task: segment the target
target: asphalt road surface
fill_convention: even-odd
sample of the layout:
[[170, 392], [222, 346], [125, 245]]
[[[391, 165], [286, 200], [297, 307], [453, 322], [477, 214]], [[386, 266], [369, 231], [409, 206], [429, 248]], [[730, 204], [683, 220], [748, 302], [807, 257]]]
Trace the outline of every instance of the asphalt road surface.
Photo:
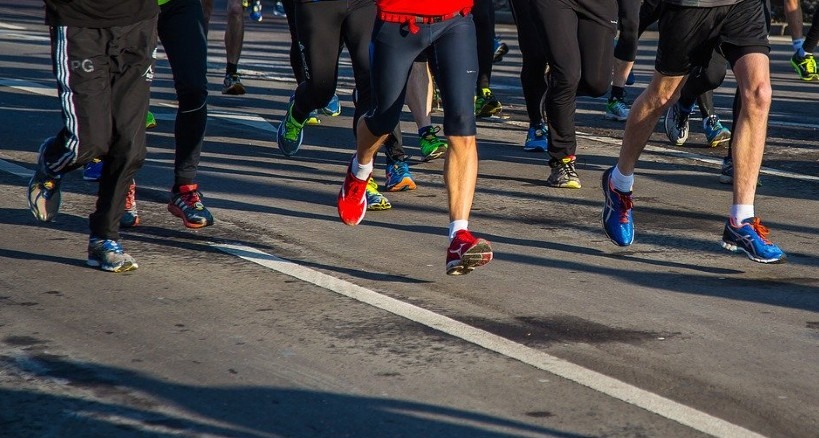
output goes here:
[[[636, 242], [622, 249], [610, 243], [600, 228], [600, 175], [617, 157], [623, 124], [602, 119], [604, 100], [581, 98], [578, 105], [580, 191], [547, 188], [546, 155], [523, 152], [525, 116], [518, 77], [520, 59], [513, 27], [497, 27], [512, 51], [494, 68], [493, 89], [506, 108], [502, 117], [479, 121], [480, 173], [470, 228], [493, 243], [496, 261], [462, 278], [444, 274], [447, 217], [442, 161], [412, 162], [416, 191], [388, 194], [394, 209], [368, 213], [360, 227], [346, 227], [336, 217], [335, 198], [353, 148], [350, 63], [342, 59], [338, 89], [344, 108], [342, 115], [306, 129], [304, 149], [288, 160], [278, 150], [272, 136], [295, 85], [287, 58], [288, 36], [284, 19], [267, 15], [262, 23], [249, 22], [240, 67], [249, 94], [240, 97], [222, 96], [224, 7], [217, 1], [209, 38], [210, 119], [198, 180], [217, 224], [201, 231], [189, 231], [165, 209], [172, 180], [174, 97], [169, 67], [160, 48], [151, 106], [160, 124], [148, 134], [149, 156], [137, 179], [141, 226], [123, 233], [122, 244], [141, 264], [138, 271], [117, 276], [84, 266], [88, 214], [92, 211], [96, 187], [76, 172], [65, 177], [61, 214], [54, 223], [38, 224], [26, 209], [25, 192], [41, 140], [57, 131], [61, 123], [40, 1], [24, 0], [0, 7], [0, 436], [220, 436], [239, 437], [368, 436], [745, 437], [819, 437], [819, 168], [817, 84], [799, 82], [789, 65], [790, 41], [772, 38], [773, 105], [757, 211], [789, 257], [788, 264], [762, 266], [718, 246], [732, 194], [717, 178], [724, 149], [707, 149], [696, 119], [687, 147], [670, 147], [659, 124], [638, 168], [635, 195]], [[656, 34], [647, 34], [639, 52], [634, 98], [650, 79]], [[715, 97], [718, 111], [729, 121], [734, 82], [731, 73]], [[414, 123], [406, 112], [402, 122], [407, 148], [418, 157]], [[383, 184], [383, 157], [378, 157], [376, 179]]]

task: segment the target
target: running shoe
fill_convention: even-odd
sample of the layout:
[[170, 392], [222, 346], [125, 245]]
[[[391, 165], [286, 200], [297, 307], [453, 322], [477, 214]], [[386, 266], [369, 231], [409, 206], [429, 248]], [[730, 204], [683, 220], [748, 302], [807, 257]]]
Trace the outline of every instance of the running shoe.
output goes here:
[[437, 136], [441, 129], [439, 126], [431, 126], [421, 131], [419, 141], [419, 147], [423, 156], [423, 161], [428, 161], [439, 158], [444, 156], [448, 148], [448, 144], [446, 140]]
[[43, 142], [39, 149], [39, 155], [36, 169], [34, 174], [30, 180], [28, 190], [28, 198], [30, 210], [35, 217], [41, 221], [53, 221], [58, 213], [61, 202], [61, 193], [60, 188], [62, 176], [52, 174], [47, 168], [45, 162], [45, 151], [50, 144], [56, 141], [56, 137], [50, 137]]
[[325, 107], [321, 109], [322, 113], [328, 116], [335, 117], [341, 115], [341, 106], [338, 95], [335, 93], [331, 99]]
[[710, 147], [717, 147], [726, 142], [730, 141], [731, 137], [731, 131], [723, 126], [720, 121], [719, 116], [715, 114], [707, 117], [702, 122], [704, 131], [706, 135], [707, 141]]
[[570, 188], [577, 189], [581, 188], [580, 180], [575, 168], [575, 161], [576, 157], [572, 155], [559, 159], [551, 159], [548, 164], [551, 169], [551, 173], [546, 182], [548, 186], [559, 188]]
[[148, 129], [155, 128], [157, 125], [157, 121], [153, 113], [149, 111], [146, 114], [146, 128]]
[[604, 118], [608, 120], [622, 121], [626, 121], [628, 117], [629, 113], [629, 108], [627, 104], [623, 98], [609, 98], [607, 102], [605, 111]]
[[283, 121], [280, 124], [277, 130], [277, 145], [284, 155], [288, 157], [295, 155], [298, 151], [303, 141], [303, 132], [304, 124], [300, 123], [293, 118], [292, 113], [294, 104], [291, 100]]
[[670, 142], [677, 146], [683, 146], [687, 140], [689, 133], [689, 113], [681, 111], [679, 104], [675, 103], [669, 107], [665, 116], [664, 125], [666, 134]]
[[352, 226], [359, 224], [364, 218], [368, 206], [367, 199], [367, 187], [370, 177], [366, 180], [357, 179], [351, 172], [351, 163], [347, 169], [345, 178], [339, 193], [337, 200], [337, 208], [339, 216], [343, 223]]
[[321, 121], [318, 116], [319, 113], [318, 110], [314, 110], [309, 113], [307, 118], [304, 123], [304, 125], [308, 125], [313, 126], [322, 124], [321, 123]]
[[629, 72], [629, 73], [625, 82], [625, 86], [626, 85], [630, 86], [635, 84], [636, 82], [636, 77], [633, 71], [633, 69], [632, 68]]
[[90, 162], [85, 164], [83, 171], [83, 177], [84, 181], [97, 182], [100, 180], [103, 167], [103, 162], [99, 159], [94, 159]]
[[138, 226], [140, 223], [135, 195], [136, 186], [134, 181], [131, 182], [126, 196], [125, 209], [120, 220], [120, 224], [121, 228], [132, 228]]
[[416, 185], [409, 170], [409, 167], [407, 163], [403, 161], [394, 161], [386, 167], [386, 182], [385, 187], [387, 191], [392, 192], [411, 190], [416, 190]]
[[490, 117], [502, 111], [502, 105], [493, 94], [489, 88], [482, 88], [475, 101], [475, 114], [479, 117]]
[[177, 217], [182, 219], [184, 225], [188, 228], [196, 229], [212, 225], [215, 222], [213, 216], [203, 204], [201, 199], [202, 195], [198, 190], [198, 184], [181, 185], [178, 192], [173, 194], [167, 208], [170, 213]]
[[89, 238], [87, 266], [98, 267], [102, 270], [116, 273], [129, 271], [137, 269], [138, 265], [132, 256], [124, 252], [121, 246], [117, 241], [109, 239]]
[[785, 260], [786, 256], [780, 248], [767, 239], [769, 229], [763, 225], [758, 217], [754, 217], [743, 220], [739, 225], [733, 224], [731, 220], [726, 221], [721, 244], [723, 248], [733, 252], [742, 251], [753, 261], [761, 263], [779, 263]]
[[490, 262], [493, 258], [493, 254], [490, 243], [484, 239], [475, 237], [467, 230], [458, 230], [448, 248], [446, 260], [446, 271], [447, 275], [466, 275], [476, 268], [484, 265]]
[[282, 1], [276, 1], [274, 5], [274, 16], [277, 16], [286, 17], [286, 11], [285, 9]]
[[246, 92], [244, 85], [241, 83], [240, 74], [227, 74], [224, 79], [223, 84], [222, 94], [233, 95], [244, 95]]
[[623, 193], [615, 189], [609, 180], [614, 167], [608, 169], [603, 173], [602, 180], [602, 188], [604, 196], [604, 201], [601, 218], [604, 230], [606, 234], [612, 242], [619, 246], [628, 246], [632, 244], [634, 239], [634, 227], [632, 213], [633, 205], [632, 196], [632, 192]]
[[721, 172], [719, 178], [719, 182], [723, 184], [733, 184], [733, 165], [732, 158], [729, 154], [728, 156], [724, 157], [721, 166]]
[[494, 49], [493, 63], [497, 63], [501, 62], [504, 56], [508, 53], [509, 49], [507, 44], [503, 42], [498, 38], [495, 38], [493, 43]]
[[378, 191], [378, 186], [374, 179], [371, 177], [367, 180], [366, 195], [367, 210], [372, 211], [378, 211], [390, 209], [391, 207], [389, 200]]
[[545, 123], [542, 123], [537, 126], [530, 127], [528, 130], [526, 139], [524, 145], [523, 150], [529, 152], [545, 152], [548, 148], [548, 130]]
[[802, 81], [808, 81], [819, 80], [819, 74], [817, 71], [817, 64], [815, 59], [812, 54], [806, 53], [804, 57], [800, 57], [797, 52], [793, 54], [790, 63]]
[[249, 16], [251, 20], [259, 22], [263, 21], [263, 16], [261, 0], [254, 0]]

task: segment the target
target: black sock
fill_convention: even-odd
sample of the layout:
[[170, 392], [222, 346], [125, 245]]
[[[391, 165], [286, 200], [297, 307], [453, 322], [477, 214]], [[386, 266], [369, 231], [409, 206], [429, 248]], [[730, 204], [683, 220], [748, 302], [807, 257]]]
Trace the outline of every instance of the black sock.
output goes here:
[[226, 71], [226, 75], [233, 75], [237, 74], [238, 66], [238, 64], [228, 63], [227, 62]]
[[624, 87], [612, 86], [611, 93], [611, 99], [617, 99], [621, 100], [625, 98], [625, 89]]

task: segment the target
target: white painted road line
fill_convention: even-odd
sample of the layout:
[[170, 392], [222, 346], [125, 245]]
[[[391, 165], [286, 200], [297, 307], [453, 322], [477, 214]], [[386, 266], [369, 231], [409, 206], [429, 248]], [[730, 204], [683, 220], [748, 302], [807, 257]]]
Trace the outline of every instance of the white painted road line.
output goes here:
[[367, 304], [474, 344], [542, 370], [572, 381], [609, 396], [636, 406], [704, 433], [719, 437], [762, 437], [759, 434], [661, 396], [638, 388], [621, 381], [477, 328], [411, 304], [390, 297], [247, 246], [235, 244], [213, 243], [214, 248], [284, 274]]

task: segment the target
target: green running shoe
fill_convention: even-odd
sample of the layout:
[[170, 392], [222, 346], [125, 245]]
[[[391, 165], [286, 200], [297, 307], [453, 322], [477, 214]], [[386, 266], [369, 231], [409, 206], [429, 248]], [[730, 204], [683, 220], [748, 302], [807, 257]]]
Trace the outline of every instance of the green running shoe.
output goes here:
[[419, 133], [420, 137], [419, 142], [419, 147], [423, 156], [423, 161], [428, 161], [442, 157], [447, 152], [448, 144], [445, 139], [437, 137], [437, 133], [440, 132], [441, 128], [437, 126], [430, 126], [423, 129]]

